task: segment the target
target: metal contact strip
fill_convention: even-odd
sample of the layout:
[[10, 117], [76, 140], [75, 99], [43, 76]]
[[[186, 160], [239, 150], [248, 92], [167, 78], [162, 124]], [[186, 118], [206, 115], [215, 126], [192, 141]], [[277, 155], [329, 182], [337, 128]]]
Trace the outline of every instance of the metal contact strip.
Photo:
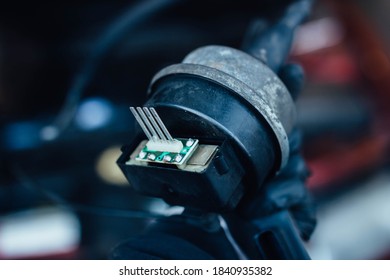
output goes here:
[[152, 135], [152, 139], [155, 140], [160, 140], [160, 139], [157, 133], [154, 128], [151, 124], [149, 120], [146, 116], [142, 108], [138, 107], [136, 108], [142, 119], [151, 133]]
[[134, 107], [130, 107], [130, 110], [134, 116], [136, 120], [142, 129], [149, 140], [152, 140], [152, 136], [149, 131], [147, 127], [145, 125], [142, 119], [138, 113], [135, 109]]
[[143, 109], [146, 115], [153, 126], [157, 132], [160, 137], [161, 140], [166, 141], [168, 140], [162, 131], [160, 127], [156, 122], [156, 121], [147, 107], [143, 107]]
[[173, 139], [171, 135], [161, 119], [156, 111], [152, 106], [150, 109], [150, 110], [153, 116], [156, 120], [162, 130], [167, 137], [169, 141], [173, 141]]

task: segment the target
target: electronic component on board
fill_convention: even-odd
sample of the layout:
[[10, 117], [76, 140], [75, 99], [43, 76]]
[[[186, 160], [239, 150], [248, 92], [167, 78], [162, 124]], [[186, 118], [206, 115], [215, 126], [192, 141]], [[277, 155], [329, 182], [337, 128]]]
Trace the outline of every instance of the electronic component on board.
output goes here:
[[141, 142], [142, 146], [135, 158], [135, 160], [153, 163], [170, 164], [181, 165], [186, 163], [190, 157], [199, 146], [199, 140], [190, 138], [173, 138], [163, 122], [153, 107], [136, 107], [138, 108], [130, 107], [132, 113], [144, 132], [148, 139], [147, 143]]

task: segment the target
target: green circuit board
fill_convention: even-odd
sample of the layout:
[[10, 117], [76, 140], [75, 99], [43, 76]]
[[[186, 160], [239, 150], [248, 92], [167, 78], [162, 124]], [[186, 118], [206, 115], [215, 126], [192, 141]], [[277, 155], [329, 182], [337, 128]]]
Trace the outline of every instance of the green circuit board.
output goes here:
[[141, 161], [153, 163], [170, 164], [179, 165], [184, 164], [197, 148], [199, 144], [199, 140], [195, 139], [187, 138], [174, 138], [182, 143], [183, 147], [180, 152], [174, 153], [175, 152], [159, 151], [149, 150], [146, 143], [136, 157], [136, 160]]

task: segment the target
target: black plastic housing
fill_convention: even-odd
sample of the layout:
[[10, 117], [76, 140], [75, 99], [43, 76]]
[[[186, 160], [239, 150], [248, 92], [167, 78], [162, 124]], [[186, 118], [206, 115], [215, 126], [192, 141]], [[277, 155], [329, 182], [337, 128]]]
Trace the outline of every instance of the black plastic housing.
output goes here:
[[250, 178], [246, 181], [254, 188], [262, 184], [267, 176], [278, 168], [280, 156], [277, 141], [272, 130], [261, 114], [254, 109], [252, 104], [231, 90], [216, 82], [202, 77], [186, 74], [176, 74], [167, 76], [154, 83], [151, 91], [151, 95], [145, 106], [151, 106], [157, 108], [158, 112], [173, 135], [186, 135], [201, 138], [229, 139], [232, 145]]
[[219, 211], [224, 212], [235, 207], [243, 195], [244, 191], [244, 187], [241, 182], [244, 175], [244, 169], [230, 145], [225, 141], [219, 146], [218, 150], [211, 160], [206, 169], [201, 173], [172, 168], [172, 165], [150, 165], [146, 166], [138, 165], [130, 165], [126, 164], [135, 149], [139, 143], [137, 141], [130, 146], [124, 146], [122, 149], [122, 155], [118, 160], [118, 164], [133, 188], [137, 191], [143, 194], [162, 198], [168, 203], [175, 205], [181, 205], [209, 211]]
[[[148, 195], [162, 198], [169, 203], [176, 205], [190, 206], [204, 210], [221, 212], [234, 209], [245, 193], [252, 193], [259, 188], [267, 177], [274, 174], [279, 164], [278, 160], [280, 157], [276, 139], [271, 129], [261, 114], [256, 111], [249, 102], [232, 91], [214, 81], [193, 75], [185, 74], [167, 75], [153, 84], [150, 97], [145, 106], [155, 108], [173, 136], [178, 137], [199, 139], [201, 144], [205, 139], [224, 139], [215, 158], [207, 169], [202, 173], [195, 173], [158, 166], [133, 166], [124, 164], [143, 138], [142, 131], [137, 132], [131, 145], [123, 147], [122, 155], [117, 162], [133, 188], [138, 192]], [[219, 166], [221, 162], [228, 167], [227, 172], [222, 175]]]

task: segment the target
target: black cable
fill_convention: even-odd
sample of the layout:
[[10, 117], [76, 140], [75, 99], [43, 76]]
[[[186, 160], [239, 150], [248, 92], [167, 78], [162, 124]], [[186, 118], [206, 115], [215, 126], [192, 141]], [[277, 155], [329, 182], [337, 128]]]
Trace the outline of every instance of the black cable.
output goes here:
[[183, 219], [178, 216], [172, 217], [140, 210], [126, 210], [114, 209], [105, 207], [101, 207], [91, 206], [81, 204], [71, 203], [66, 200], [59, 195], [49, 190], [38, 187], [35, 183], [24, 171], [18, 164], [13, 164], [13, 172], [18, 182], [25, 188], [41, 194], [46, 198], [52, 203], [60, 207], [73, 212], [84, 213], [103, 216], [116, 217], [126, 218], [149, 219], [167, 219], [172, 220], [172, 218], [182, 221]]
[[79, 73], [75, 75], [73, 82], [66, 95], [66, 98], [63, 106], [52, 124], [44, 128], [49, 128], [51, 132], [49, 137], [45, 140], [53, 140], [63, 133], [65, 129], [69, 126], [76, 112], [80, 99], [93, 77], [99, 64], [100, 64], [105, 55], [123, 36], [136, 27], [155, 13], [160, 11], [179, 1], [177, 0], [141, 0], [135, 5], [133, 5], [120, 16], [111, 24], [97, 41], [93, 49], [87, 58]]
[[270, 69], [277, 73], [285, 63], [291, 48], [295, 31], [302, 22], [307, 19], [313, 6], [314, 0], [296, 0], [289, 4], [285, 9], [284, 13], [276, 22], [272, 24], [263, 19], [259, 19], [254, 22], [244, 40], [242, 48], [243, 50], [267, 64]]

